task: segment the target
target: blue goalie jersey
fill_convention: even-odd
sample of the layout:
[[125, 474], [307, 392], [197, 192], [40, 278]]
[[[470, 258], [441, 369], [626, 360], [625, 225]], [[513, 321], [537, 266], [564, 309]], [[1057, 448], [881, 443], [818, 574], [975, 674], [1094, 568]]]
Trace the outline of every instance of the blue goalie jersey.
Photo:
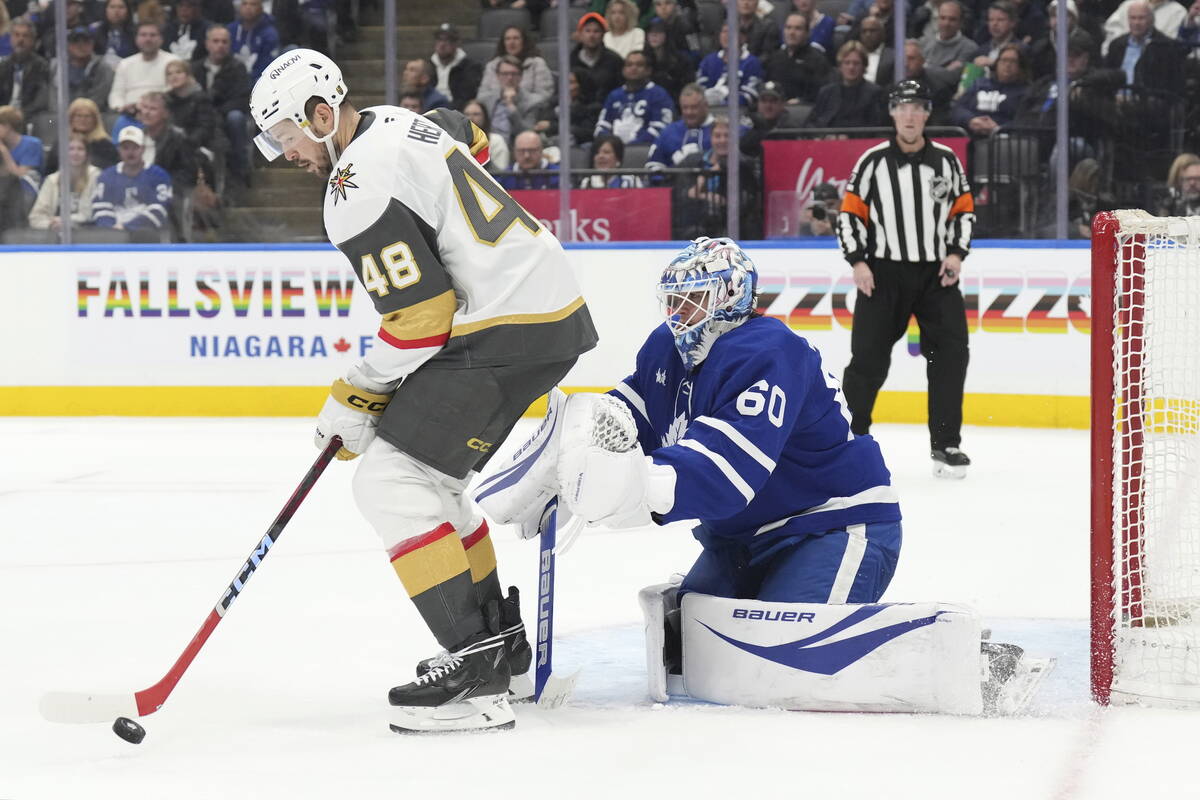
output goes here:
[[661, 521], [700, 519], [708, 535], [738, 540], [822, 533], [859, 523], [900, 521], [900, 506], [877, 442], [870, 436], [855, 437], [850, 431], [848, 411], [838, 381], [823, 368], [820, 352], [780, 321], [769, 317], [756, 317], [717, 337], [707, 357], [696, 370], [688, 371], [676, 351], [673, 337], [665, 324], [655, 329], [637, 355], [636, 371], [610, 392], [631, 407], [643, 449], [657, 464], [671, 467], [676, 473], [674, 505]]

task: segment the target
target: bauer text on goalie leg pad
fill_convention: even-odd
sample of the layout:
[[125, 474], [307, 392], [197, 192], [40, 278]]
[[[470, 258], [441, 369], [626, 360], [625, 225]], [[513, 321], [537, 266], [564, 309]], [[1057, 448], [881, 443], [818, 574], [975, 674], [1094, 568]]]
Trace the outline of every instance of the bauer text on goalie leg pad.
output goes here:
[[730, 705], [830, 711], [924, 712], [976, 715], [982, 711], [980, 680], [980, 619], [972, 609], [957, 604], [938, 603], [835, 605], [804, 603], [777, 603], [714, 597], [693, 592], [682, 596], [683, 683], [690, 697]]

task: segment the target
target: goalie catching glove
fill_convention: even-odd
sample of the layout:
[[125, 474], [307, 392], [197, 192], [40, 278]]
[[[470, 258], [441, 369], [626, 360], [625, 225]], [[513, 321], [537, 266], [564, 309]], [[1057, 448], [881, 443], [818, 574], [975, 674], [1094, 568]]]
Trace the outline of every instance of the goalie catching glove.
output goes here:
[[374, 437], [380, 419], [392, 395], [392, 387], [377, 384], [365, 378], [354, 368], [345, 380], [340, 378], [333, 383], [328, 397], [318, 417], [314, 442], [318, 448], [323, 449], [333, 435], [341, 437], [343, 445], [335, 456], [340, 460], [350, 460], [363, 453]]
[[531, 535], [541, 509], [545, 502], [557, 494], [562, 502], [559, 523], [564, 524], [562, 508], [592, 524], [624, 528], [651, 522], [651, 512], [666, 513], [674, 503], [674, 471], [654, 465], [641, 451], [632, 414], [621, 401], [606, 394], [580, 393], [568, 397], [556, 388], [550, 392], [547, 416], [532, 437], [497, 471], [480, 483], [475, 499], [486, 514], [501, 524], [518, 524]]

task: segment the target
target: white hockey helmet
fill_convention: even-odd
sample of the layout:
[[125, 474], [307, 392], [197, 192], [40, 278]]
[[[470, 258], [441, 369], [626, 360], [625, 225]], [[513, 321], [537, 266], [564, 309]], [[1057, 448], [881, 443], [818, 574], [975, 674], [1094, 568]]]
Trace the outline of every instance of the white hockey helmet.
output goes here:
[[254, 140], [267, 161], [274, 160], [286, 150], [288, 134], [296, 135], [292, 125], [315, 142], [329, 144], [333, 131], [320, 138], [314, 133], [305, 113], [305, 106], [310, 97], [319, 97], [333, 109], [335, 131], [339, 120], [340, 106], [348, 93], [340, 68], [327, 56], [311, 49], [294, 49], [281, 54], [267, 66], [253, 88], [250, 101], [251, 114], [261, 132]]

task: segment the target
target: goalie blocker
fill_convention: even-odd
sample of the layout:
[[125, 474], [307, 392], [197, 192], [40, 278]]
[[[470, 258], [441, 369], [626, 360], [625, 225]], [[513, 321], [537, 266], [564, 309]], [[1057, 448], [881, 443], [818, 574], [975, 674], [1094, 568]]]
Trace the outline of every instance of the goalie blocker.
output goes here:
[[986, 643], [982, 655], [980, 617], [970, 607], [945, 603], [834, 605], [810, 603], [777, 603], [686, 593], [677, 605], [675, 584], [662, 584], [644, 588], [638, 596], [645, 616], [649, 694], [660, 703], [677, 694], [719, 704], [820, 711], [943, 713], [947, 714], [1014, 713], [1023, 709], [1054, 662], [1022, 658], [1019, 647]]

